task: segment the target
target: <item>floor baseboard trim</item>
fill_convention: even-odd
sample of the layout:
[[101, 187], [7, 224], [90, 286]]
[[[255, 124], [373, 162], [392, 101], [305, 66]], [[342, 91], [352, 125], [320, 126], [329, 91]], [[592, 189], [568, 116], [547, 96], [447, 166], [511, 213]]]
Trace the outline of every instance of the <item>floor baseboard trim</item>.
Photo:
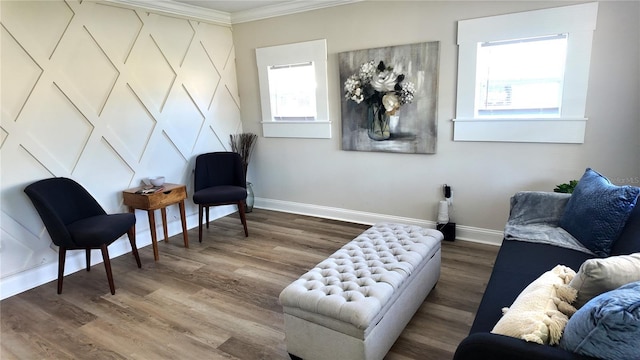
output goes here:
[[[427, 228], [436, 228], [436, 222], [428, 220], [373, 213], [316, 205], [261, 198], [255, 198], [255, 205], [256, 208], [297, 214], [371, 225], [380, 222], [395, 222], [420, 226]], [[456, 226], [456, 239], [461, 240], [486, 244], [500, 246], [503, 238], [503, 232], [495, 230], [465, 226], [458, 224]]]

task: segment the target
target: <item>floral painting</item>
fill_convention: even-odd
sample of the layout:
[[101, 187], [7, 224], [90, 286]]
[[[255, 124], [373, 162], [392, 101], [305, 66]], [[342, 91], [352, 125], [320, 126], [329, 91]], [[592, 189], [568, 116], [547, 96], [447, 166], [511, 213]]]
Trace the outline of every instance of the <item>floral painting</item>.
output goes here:
[[437, 82], [438, 76], [439, 42], [422, 43], [344, 52], [339, 54], [340, 83], [343, 91], [341, 106], [342, 122], [342, 150], [373, 151], [432, 154], [436, 152], [437, 128], [436, 116], [437, 112]]

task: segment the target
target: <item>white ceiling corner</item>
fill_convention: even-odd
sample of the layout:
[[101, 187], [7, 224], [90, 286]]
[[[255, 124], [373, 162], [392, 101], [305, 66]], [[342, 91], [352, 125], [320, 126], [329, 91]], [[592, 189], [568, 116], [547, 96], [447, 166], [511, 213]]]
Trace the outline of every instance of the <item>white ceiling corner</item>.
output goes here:
[[134, 7], [167, 14], [175, 15], [222, 25], [230, 26], [234, 24], [258, 20], [330, 7], [358, 2], [366, 0], [267, 0], [250, 1], [238, 0], [233, 1], [211, 0], [102, 0], [108, 3], [129, 7]]

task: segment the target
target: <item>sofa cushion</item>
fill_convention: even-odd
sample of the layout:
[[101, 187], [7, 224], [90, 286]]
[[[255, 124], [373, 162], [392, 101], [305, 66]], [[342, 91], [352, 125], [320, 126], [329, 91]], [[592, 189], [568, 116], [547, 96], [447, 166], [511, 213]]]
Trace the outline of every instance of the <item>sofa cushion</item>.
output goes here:
[[592, 169], [587, 168], [575, 189], [566, 206], [559, 225], [572, 235], [586, 247], [597, 255], [603, 257], [608, 256], [615, 241], [620, 235], [637, 201], [640, 188], [629, 186], [615, 186], [608, 179]]
[[563, 336], [560, 342], [560, 347], [573, 352], [608, 360], [627, 360], [640, 358], [638, 351], [640, 347], [640, 282], [634, 282], [598, 296], [587, 303], [572, 316], [567, 325]]
[[509, 308], [503, 308], [503, 316], [497, 323], [491, 332], [497, 334], [505, 335], [522, 339], [531, 342], [554, 345], [558, 343], [569, 316], [576, 311], [570, 304], [575, 299], [576, 293], [575, 289], [566, 286], [575, 275], [575, 271], [563, 265], [558, 265], [544, 273], [524, 289]]
[[570, 283], [569, 285], [578, 291], [577, 298], [574, 305], [579, 308], [595, 297], [603, 293], [617, 288], [623, 285], [636, 281], [640, 281], [640, 253], [628, 255], [613, 256], [602, 259], [590, 259], [585, 261], [580, 267], [577, 274]]

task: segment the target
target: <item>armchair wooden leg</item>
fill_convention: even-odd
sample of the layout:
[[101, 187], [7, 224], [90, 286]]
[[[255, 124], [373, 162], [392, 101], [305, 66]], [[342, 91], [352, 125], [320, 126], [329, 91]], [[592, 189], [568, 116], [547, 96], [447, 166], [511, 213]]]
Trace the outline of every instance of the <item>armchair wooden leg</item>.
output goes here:
[[61, 295], [63, 283], [64, 271], [66, 255], [66, 248], [60, 246], [59, 251], [59, 263], [58, 274], [57, 289], [57, 293]]
[[246, 219], [245, 208], [245, 201], [242, 201], [238, 202], [238, 207], [241, 221], [243, 225], [244, 229], [245, 237], [248, 237], [248, 232]]
[[206, 227], [208, 230], [209, 226], [210, 219], [209, 216], [209, 206], [206, 206]]
[[106, 271], [110, 289], [112, 295], [115, 295], [115, 287], [112, 273], [109, 255], [107, 248], [107, 245], [103, 244], [101, 247], [101, 250]]
[[85, 248], [86, 256], [86, 271], [88, 272], [90, 271], [91, 261], [91, 249], [87, 248], [86, 250]]
[[199, 212], [198, 219], [199, 225], [198, 223], [199, 235], [199, 241], [201, 244], [202, 240], [202, 222], [203, 210], [203, 206], [201, 205], [199, 205]]
[[128, 230], [128, 235], [130, 243], [132, 248], [132, 252], [136, 261], [138, 268], [141, 268], [141, 263], [136, 243], [135, 227], [133, 227]]

